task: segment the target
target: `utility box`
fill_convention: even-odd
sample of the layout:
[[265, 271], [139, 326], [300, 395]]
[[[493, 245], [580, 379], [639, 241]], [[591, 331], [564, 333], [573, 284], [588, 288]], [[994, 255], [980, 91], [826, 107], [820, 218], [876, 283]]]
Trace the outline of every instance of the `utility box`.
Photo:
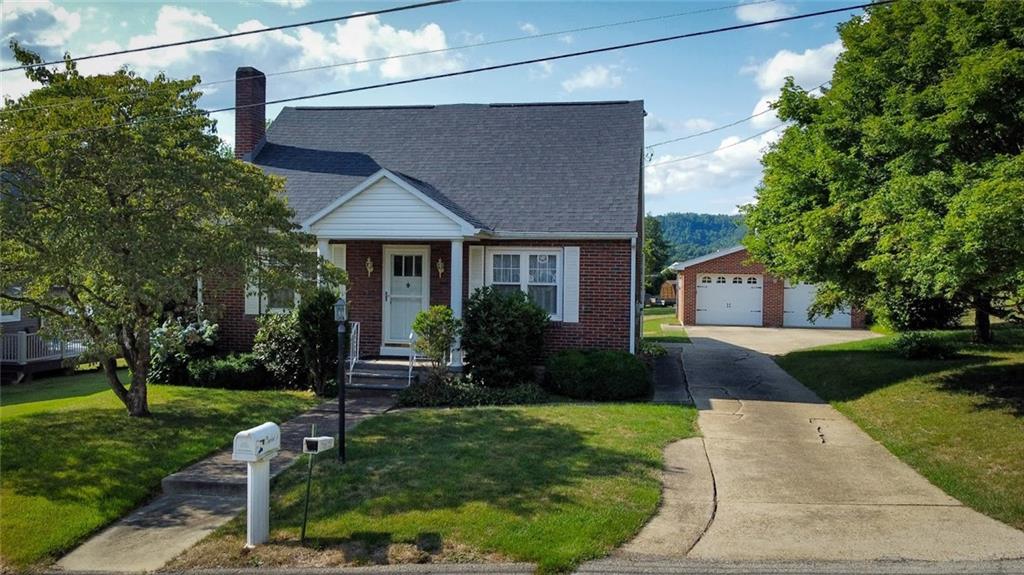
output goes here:
[[271, 421], [258, 426], [238, 432], [234, 439], [232, 456], [234, 460], [247, 462], [247, 505], [246, 518], [247, 528], [246, 547], [252, 547], [266, 542], [269, 537], [269, 504], [270, 460], [280, 451], [281, 435], [279, 426]]
[[234, 438], [232, 458], [237, 461], [251, 462], [271, 458], [277, 454], [280, 449], [281, 435], [279, 426], [272, 422], [268, 422], [263, 424], [237, 433]]

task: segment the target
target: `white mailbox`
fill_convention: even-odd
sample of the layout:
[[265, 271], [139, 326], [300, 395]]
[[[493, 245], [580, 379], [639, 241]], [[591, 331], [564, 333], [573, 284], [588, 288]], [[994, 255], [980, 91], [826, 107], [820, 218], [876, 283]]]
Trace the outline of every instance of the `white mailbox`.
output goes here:
[[237, 433], [233, 443], [233, 460], [247, 462], [247, 529], [246, 546], [251, 547], [266, 542], [269, 537], [269, 502], [270, 460], [280, 451], [281, 435], [279, 426], [271, 421]]
[[277, 454], [280, 449], [281, 437], [279, 426], [272, 422], [268, 422], [263, 424], [237, 433], [234, 438], [232, 458], [237, 461], [253, 462], [271, 458]]
[[335, 438], [331, 436], [320, 436], [316, 437], [305, 437], [303, 440], [303, 453], [308, 454], [319, 454], [333, 448], [335, 442]]

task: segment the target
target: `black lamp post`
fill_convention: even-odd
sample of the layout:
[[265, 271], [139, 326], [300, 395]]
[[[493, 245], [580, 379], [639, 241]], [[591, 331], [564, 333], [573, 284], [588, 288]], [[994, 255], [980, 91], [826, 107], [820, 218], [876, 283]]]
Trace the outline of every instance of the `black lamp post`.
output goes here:
[[338, 325], [338, 362], [336, 376], [336, 381], [338, 389], [338, 458], [341, 463], [346, 463], [345, 418], [345, 401], [346, 397], [345, 386], [345, 366], [346, 356], [345, 343], [347, 331], [347, 303], [342, 295], [334, 305], [334, 318]]

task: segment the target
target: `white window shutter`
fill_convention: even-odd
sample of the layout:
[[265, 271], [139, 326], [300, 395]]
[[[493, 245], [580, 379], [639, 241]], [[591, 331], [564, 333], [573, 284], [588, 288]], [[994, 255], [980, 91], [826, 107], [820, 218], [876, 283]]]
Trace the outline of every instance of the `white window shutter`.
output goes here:
[[477, 289], [484, 286], [485, 248], [482, 246], [469, 246], [469, 253], [468, 290], [470, 295]]
[[254, 284], [246, 284], [245, 295], [244, 315], [259, 315], [261, 311], [265, 311], [266, 308], [265, 303], [261, 307], [261, 295]]
[[579, 323], [580, 277], [580, 248], [576, 246], [568, 246], [564, 248], [563, 281], [564, 288], [562, 321], [566, 323]]

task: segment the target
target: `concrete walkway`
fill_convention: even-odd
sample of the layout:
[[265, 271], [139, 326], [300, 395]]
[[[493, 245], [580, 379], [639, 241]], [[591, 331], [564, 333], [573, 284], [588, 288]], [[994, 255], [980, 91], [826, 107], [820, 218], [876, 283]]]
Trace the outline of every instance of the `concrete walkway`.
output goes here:
[[[687, 556], [691, 559], [730, 561], [926, 560], [931, 561], [982, 561], [1024, 558], [1024, 533], [967, 508], [938, 489], [784, 371], [767, 355], [794, 346], [806, 346], [806, 341], [759, 343], [772, 340], [761, 328], [694, 328], [687, 328], [692, 344], [683, 346], [683, 364], [689, 389], [700, 412], [699, 419], [717, 493], [717, 505], [710, 526]], [[829, 330], [776, 330], [795, 333], [799, 339], [861, 337], [865, 332]]]
[[[246, 486], [246, 464], [231, 461], [231, 451], [228, 447], [193, 465], [164, 479], [162, 483], [163, 494], [94, 536], [57, 562], [57, 569], [84, 572], [138, 572], [158, 569], [244, 510]], [[337, 400], [326, 402], [292, 420], [281, 425], [282, 449], [272, 461], [271, 474], [275, 477], [297, 461], [301, 454], [301, 438], [309, 434], [310, 424], [317, 424], [317, 434], [337, 435]], [[346, 429], [351, 429], [363, 420], [386, 412], [394, 403], [390, 397], [366, 394], [351, 394], [346, 403]]]

